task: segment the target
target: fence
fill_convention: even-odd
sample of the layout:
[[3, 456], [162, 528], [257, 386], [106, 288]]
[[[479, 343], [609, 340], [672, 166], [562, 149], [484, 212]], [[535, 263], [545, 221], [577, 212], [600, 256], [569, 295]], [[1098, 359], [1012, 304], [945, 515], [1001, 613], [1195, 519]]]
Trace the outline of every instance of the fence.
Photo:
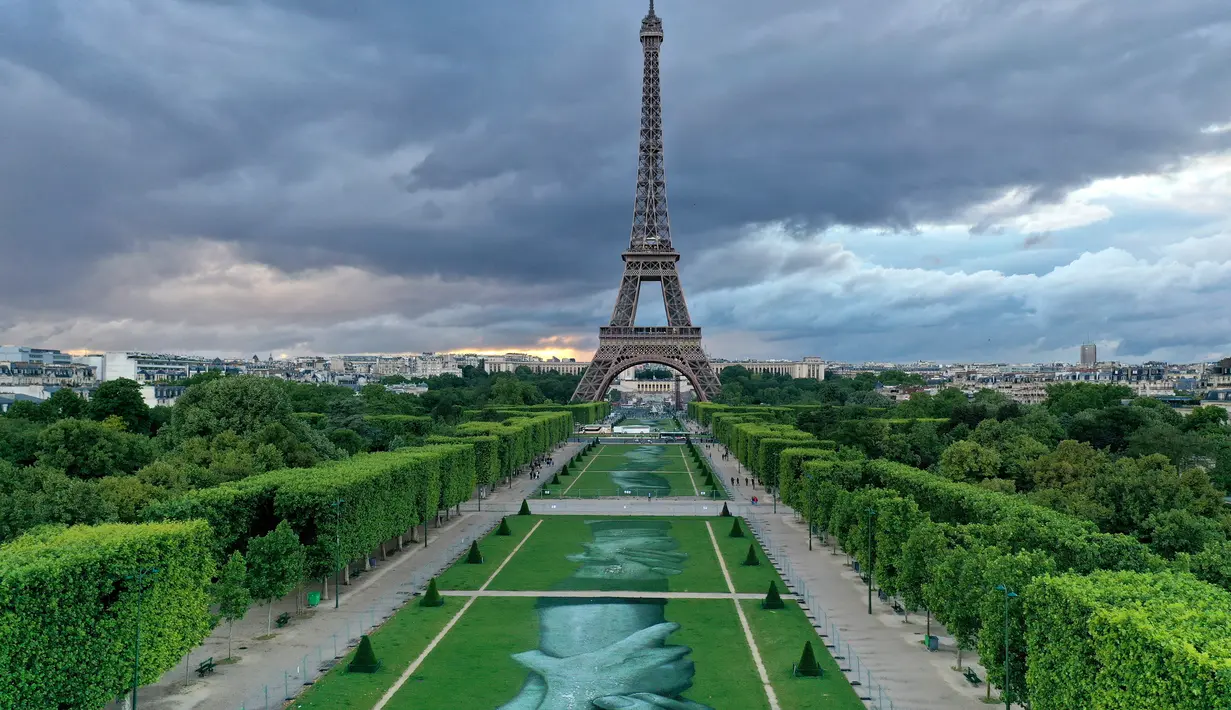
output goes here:
[[[874, 710], [896, 710], [894, 704], [849, 643], [843, 639], [839, 625], [830, 619], [829, 614], [808, 589], [804, 579], [796, 575], [793, 564], [784, 545], [776, 544], [773, 536], [768, 533], [764, 521], [758, 516], [763, 512], [751, 505], [741, 505], [731, 510], [734, 515], [742, 515], [769, 559], [781, 576], [791, 593], [795, 594], [800, 605], [861, 700]], [[703, 452], [713, 469], [718, 470], [711, 452]], [[715, 477], [725, 487], [729, 486], [727, 477], [716, 473]], [[783, 511], [790, 511], [788, 507], [782, 506]]]
[[742, 513], [754, 535], [784, 581], [789, 591], [795, 594], [800, 605], [861, 700], [874, 710], [895, 710], [895, 706], [880, 683], [876, 681], [870, 669], [863, 663], [858, 654], [843, 637], [839, 625], [830, 619], [829, 614], [808, 589], [806, 582], [795, 574], [794, 567], [784, 545], [776, 544], [773, 536], [767, 533], [763, 520], [750, 514], [746, 508]]

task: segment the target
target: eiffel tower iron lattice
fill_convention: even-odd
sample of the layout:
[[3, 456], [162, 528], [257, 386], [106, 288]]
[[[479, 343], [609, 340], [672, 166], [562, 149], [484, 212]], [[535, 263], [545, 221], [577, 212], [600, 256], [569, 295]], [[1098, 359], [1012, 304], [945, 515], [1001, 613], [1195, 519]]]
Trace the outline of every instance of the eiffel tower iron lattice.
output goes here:
[[[654, 1], [650, 0], [649, 12], [642, 21], [640, 35], [644, 56], [643, 86], [636, 195], [629, 249], [622, 254], [625, 268], [609, 326], [600, 328], [599, 346], [573, 396], [573, 400], [594, 401], [602, 399], [620, 372], [639, 364], [656, 363], [675, 369], [688, 380], [700, 401], [710, 401], [720, 393], [720, 382], [701, 345], [701, 328], [692, 324], [677, 267], [680, 255], [672, 246], [667, 204], [663, 143], [659, 57], [663, 34], [662, 20], [654, 13]], [[648, 281], [658, 281], [661, 285], [667, 320], [666, 327], [637, 327], [635, 323], [641, 284]]]

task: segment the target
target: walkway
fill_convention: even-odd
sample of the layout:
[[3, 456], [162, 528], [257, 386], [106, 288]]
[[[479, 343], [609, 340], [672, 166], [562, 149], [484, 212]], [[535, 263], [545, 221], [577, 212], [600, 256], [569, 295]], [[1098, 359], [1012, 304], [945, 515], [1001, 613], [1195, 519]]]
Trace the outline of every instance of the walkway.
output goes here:
[[[235, 664], [218, 665], [215, 673], [202, 680], [192, 671], [204, 658], [224, 659], [227, 655], [227, 628], [225, 622], [178, 666], [154, 684], [139, 689], [140, 707], [144, 710], [232, 710], [261, 708], [267, 687], [272, 707], [280, 707], [285, 687], [293, 693], [306, 677], [314, 678], [370, 628], [389, 616], [437, 573], [466, 551], [471, 541], [491, 530], [503, 515], [516, 513], [522, 500], [530, 496], [584, 445], [570, 442], [553, 454], [555, 465], [545, 468], [537, 480], [521, 475], [509, 486], [501, 486], [481, 502], [481, 513], [475, 501], [463, 505], [463, 514], [453, 516], [439, 528], [430, 528], [427, 548], [419, 541], [389, 554], [389, 560], [378, 562], [370, 572], [352, 575], [352, 585], [344, 585], [337, 610], [333, 600], [324, 601], [315, 609], [296, 613], [295, 596], [274, 603], [273, 617], [288, 611], [294, 618], [290, 625], [266, 639], [266, 606], [255, 603], [243, 620], [234, 624], [233, 653], [241, 659]], [[108, 708], [122, 707], [117, 702]]]
[[[772, 500], [761, 486], [744, 485], [743, 478], [751, 475], [732, 457], [722, 461], [723, 445], [715, 443], [707, 450], [701, 446], [731, 498], [731, 513], [745, 517], [797, 596], [811, 601], [809, 612], [829, 645], [838, 639], [842, 652], [830, 649], [834, 655], [846, 655], [847, 644], [858, 658], [859, 666], [847, 674], [853, 679], [858, 671], [864, 685], [857, 690], [867, 693], [867, 675], [870, 671], [873, 683], [882, 687], [885, 697], [883, 707], [898, 710], [955, 710], [984, 708], [985, 685], [973, 686], [958, 672], [951, 669], [957, 664], [956, 645], [934, 619], [930, 631], [940, 637], [940, 650], [929, 654], [922, 645], [926, 619], [924, 615], [911, 615], [909, 622], [873, 596], [873, 614], [868, 614], [867, 587], [846, 562], [847, 558], [814, 541], [810, 551], [806, 525], [786, 506], [778, 502], [776, 514]], [[975, 667], [981, 678], [986, 678], [986, 671], [977, 664], [977, 653], [963, 652], [962, 665]], [[730, 486], [730, 478], [739, 474], [741, 486]], [[843, 667], [854, 666], [851, 658], [846, 658]], [[761, 499], [757, 505], [750, 504], [754, 495]], [[687, 422], [691, 430], [698, 431], [693, 422]]]

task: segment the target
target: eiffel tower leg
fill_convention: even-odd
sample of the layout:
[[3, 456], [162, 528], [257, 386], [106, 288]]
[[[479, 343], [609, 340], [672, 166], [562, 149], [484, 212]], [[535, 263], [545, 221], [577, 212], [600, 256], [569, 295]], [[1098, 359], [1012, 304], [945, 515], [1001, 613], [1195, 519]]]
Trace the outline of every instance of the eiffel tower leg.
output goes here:
[[635, 269], [635, 264], [626, 264], [624, 275], [621, 282], [620, 288], [613, 311], [611, 321], [611, 326], [634, 326], [641, 283], [640, 275]]
[[668, 326], [692, 326], [691, 321], [684, 294], [678, 273], [673, 269], [668, 273], [664, 273], [661, 278], [661, 286], [665, 304]]
[[572, 401], [599, 401], [606, 396], [603, 385], [604, 381], [608, 379], [609, 375], [614, 376], [620, 373], [611, 371], [615, 364], [615, 357], [616, 353], [611, 346], [600, 344], [600, 348], [587, 368], [572, 397]]

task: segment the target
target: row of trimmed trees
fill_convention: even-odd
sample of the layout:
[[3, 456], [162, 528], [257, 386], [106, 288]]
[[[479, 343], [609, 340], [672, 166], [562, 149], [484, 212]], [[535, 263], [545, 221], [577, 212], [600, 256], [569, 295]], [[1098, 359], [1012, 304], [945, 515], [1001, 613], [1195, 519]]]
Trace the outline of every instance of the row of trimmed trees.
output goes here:
[[131, 686], [138, 602], [141, 609], [140, 684], [154, 682], [208, 636], [216, 620], [240, 620], [254, 600], [267, 605], [267, 624], [272, 621], [272, 604], [308, 579], [324, 579], [340, 567], [348, 575], [351, 561], [384, 554], [416, 527], [470, 498], [479, 484], [494, 484], [500, 476], [548, 451], [573, 433], [571, 413], [545, 410], [494, 422], [494, 432], [466, 431], [465, 436], [435, 439], [426, 445], [329, 461], [311, 468], [275, 470], [157, 502], [143, 511], [148, 523], [37, 529], [0, 547], [0, 678], [5, 678], [0, 707], [101, 707]]
[[[1183, 555], [1170, 562], [1131, 536], [1100, 532], [1091, 522], [1035, 504], [1023, 496], [950, 480], [938, 474], [883, 460], [866, 460], [779, 423], [759, 421], [755, 412], [708, 412], [716, 436], [768, 485], [779, 485], [784, 500], [808, 521], [809, 529], [830, 537], [866, 571], [870, 569], [883, 593], [901, 598], [904, 608], [937, 617], [965, 650], [978, 649], [990, 683], [1000, 687], [1005, 698], [1041, 710], [1132, 705], [1190, 710], [1231, 707], [1231, 677], [1221, 670], [1231, 663], [1231, 649], [1217, 639], [1231, 637], [1231, 593], [1188, 575], [1189, 560]], [[1010, 650], [1006, 669], [1005, 632]]]

